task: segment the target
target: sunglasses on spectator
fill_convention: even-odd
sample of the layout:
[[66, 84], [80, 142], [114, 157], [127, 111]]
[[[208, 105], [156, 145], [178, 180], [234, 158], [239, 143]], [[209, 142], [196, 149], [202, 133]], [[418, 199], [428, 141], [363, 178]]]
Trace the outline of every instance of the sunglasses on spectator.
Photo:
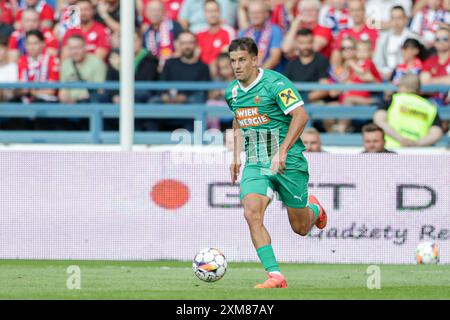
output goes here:
[[356, 48], [353, 46], [342, 46], [341, 49], [342, 51], [347, 50], [353, 50]]
[[435, 42], [445, 42], [449, 41], [449, 37], [444, 37], [442, 38], [437, 38], [436, 37]]

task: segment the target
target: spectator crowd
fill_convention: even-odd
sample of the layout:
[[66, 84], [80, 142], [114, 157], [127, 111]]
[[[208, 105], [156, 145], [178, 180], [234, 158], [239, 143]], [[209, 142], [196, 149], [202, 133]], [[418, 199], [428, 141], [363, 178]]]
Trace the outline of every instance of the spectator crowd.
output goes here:
[[[194, 0], [134, 0], [136, 4], [134, 44], [136, 81], [231, 81], [233, 76], [227, 53], [227, 47], [233, 38], [246, 36], [255, 39], [258, 45], [260, 66], [281, 72], [294, 82], [341, 83], [345, 84], [386, 83], [400, 84], [402, 78], [408, 75], [416, 75], [422, 84], [437, 84], [450, 85], [450, 0]], [[118, 80], [120, 67], [120, 0], [0, 0], [0, 82], [101, 82]], [[81, 102], [119, 102], [119, 92], [114, 91], [66, 89], [29, 89], [25, 90], [0, 90], [0, 102], [11, 101], [26, 103], [56, 103], [75, 104]], [[395, 93], [385, 93], [349, 90], [344, 92], [334, 90], [302, 92], [303, 99], [310, 103], [334, 106], [383, 105], [392, 100]], [[219, 105], [224, 103], [224, 90], [216, 90], [209, 92], [185, 92], [172, 89], [165, 92], [136, 91], [136, 102], [180, 103], [197, 102]], [[320, 131], [341, 133], [359, 131], [365, 123], [343, 119], [328, 119], [313, 124]], [[424, 96], [439, 109], [450, 104], [449, 92], [439, 92]], [[212, 118], [208, 126], [217, 128], [226, 124]], [[430, 121], [445, 133], [447, 123]]]

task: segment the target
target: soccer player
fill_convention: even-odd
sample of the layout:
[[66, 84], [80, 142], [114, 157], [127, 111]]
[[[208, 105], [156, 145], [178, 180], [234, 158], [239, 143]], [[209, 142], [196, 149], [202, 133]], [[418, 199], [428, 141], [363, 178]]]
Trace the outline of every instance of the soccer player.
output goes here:
[[255, 288], [287, 288], [286, 280], [281, 272], [271, 245], [271, 238], [263, 223], [265, 211], [276, 191], [287, 209], [289, 221], [294, 232], [303, 236], [307, 235], [313, 226], [323, 229], [327, 223], [326, 212], [314, 196], [308, 196], [308, 163], [302, 153], [305, 149], [300, 137], [308, 118], [303, 106], [302, 98], [291, 82], [284, 76], [274, 71], [258, 68], [258, 49], [256, 43], [250, 38], [243, 37], [232, 41], [229, 47], [229, 54], [234, 74], [236, 78], [227, 88], [225, 98], [235, 117], [233, 121], [234, 139], [234, 155], [230, 170], [232, 184], [236, 182], [241, 167], [240, 152], [243, 141], [247, 158], [241, 181], [241, 200], [244, 207], [244, 215], [249, 226], [251, 237], [259, 258], [268, 274], [268, 279], [262, 284], [258, 284]]

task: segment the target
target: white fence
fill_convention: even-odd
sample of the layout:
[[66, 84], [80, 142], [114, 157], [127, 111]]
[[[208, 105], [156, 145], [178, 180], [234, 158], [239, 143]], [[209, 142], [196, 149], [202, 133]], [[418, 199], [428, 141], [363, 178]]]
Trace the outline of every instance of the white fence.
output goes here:
[[[239, 187], [230, 185], [228, 170], [228, 155], [220, 151], [200, 152], [186, 152], [154, 151], [129, 153], [111, 152], [87, 152], [1, 151], [0, 156], [0, 259], [83, 259], [106, 260], [154, 260], [165, 259], [190, 260], [200, 248], [211, 246], [221, 248], [230, 261], [257, 261], [239, 202]], [[309, 237], [301, 237], [291, 232], [286, 213], [280, 202], [276, 201], [269, 206], [265, 222], [271, 234], [277, 258], [283, 262], [332, 263], [414, 263], [415, 246], [422, 240], [434, 240], [439, 245], [442, 263], [450, 263], [450, 155], [367, 155], [309, 154], [310, 170], [310, 193], [315, 194], [328, 210], [329, 224], [324, 231], [313, 230]]]

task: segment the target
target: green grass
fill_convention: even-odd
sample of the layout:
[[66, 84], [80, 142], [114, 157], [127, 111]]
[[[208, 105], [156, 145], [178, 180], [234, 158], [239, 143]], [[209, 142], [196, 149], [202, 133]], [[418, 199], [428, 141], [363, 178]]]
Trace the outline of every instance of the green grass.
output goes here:
[[[0, 299], [215, 299], [391, 299], [450, 299], [450, 265], [419, 266], [411, 265], [380, 265], [381, 273], [381, 290], [369, 290], [366, 285], [367, 281], [367, 265], [322, 265], [300, 264], [281, 264], [282, 269], [287, 278], [289, 288], [281, 290], [261, 290], [253, 289], [254, 284], [265, 279], [265, 274], [260, 264], [246, 263], [230, 263], [225, 278], [215, 283], [205, 283], [197, 279], [192, 272], [189, 262], [160, 261], [156, 262], [38, 261], [9, 260], [0, 262]], [[68, 290], [66, 284], [69, 275], [65, 272], [70, 265], [78, 265], [81, 271], [81, 290]]]

